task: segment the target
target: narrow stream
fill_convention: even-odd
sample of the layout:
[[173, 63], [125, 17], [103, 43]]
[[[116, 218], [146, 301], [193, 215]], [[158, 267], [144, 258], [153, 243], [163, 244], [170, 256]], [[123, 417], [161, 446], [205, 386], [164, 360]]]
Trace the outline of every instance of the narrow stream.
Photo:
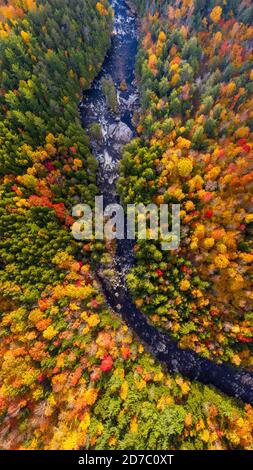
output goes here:
[[[102, 138], [91, 140], [92, 151], [99, 163], [98, 186], [105, 205], [120, 201], [116, 191], [116, 183], [118, 176], [118, 167], [121, 156], [121, 148], [135, 136], [135, 130], [132, 120], [135, 112], [139, 109], [138, 91], [134, 75], [135, 59], [138, 45], [137, 20], [135, 15], [128, 5], [125, 0], [110, 0], [115, 13], [114, 31], [112, 40], [112, 44], [101, 71], [89, 91], [85, 93], [80, 108], [83, 127], [88, 130], [93, 123], [100, 123]], [[131, 241], [125, 240], [118, 241], [113, 269], [114, 275], [109, 286], [107, 281], [98, 270], [97, 275], [100, 281], [109, 305], [118, 313], [157, 359], [165, 364], [170, 371], [182, 374], [192, 380], [196, 379], [205, 384], [213, 385], [225, 393], [249, 403], [253, 404], [253, 374], [244, 370], [233, 368], [224, 364], [219, 365], [214, 362], [200, 356], [192, 350], [183, 350], [179, 348], [174, 340], [148, 323], [147, 317], [136, 308], [125, 285], [125, 275], [134, 263], [133, 245]], [[114, 114], [108, 107], [103, 90], [103, 80], [112, 78], [117, 95], [118, 107], [118, 113]]]

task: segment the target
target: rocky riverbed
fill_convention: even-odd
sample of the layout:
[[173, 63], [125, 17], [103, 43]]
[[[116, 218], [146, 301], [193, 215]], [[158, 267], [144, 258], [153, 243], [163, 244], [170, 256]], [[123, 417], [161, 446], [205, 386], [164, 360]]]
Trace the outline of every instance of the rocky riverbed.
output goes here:
[[[111, 47], [100, 73], [89, 91], [85, 93], [83, 100], [80, 104], [80, 112], [84, 128], [89, 132], [92, 125], [98, 125], [98, 138], [91, 138], [92, 150], [99, 163], [98, 186], [103, 197], [105, 205], [120, 201], [116, 191], [116, 182], [119, 173], [118, 169], [121, 156], [121, 149], [135, 134], [135, 129], [133, 121], [134, 115], [139, 109], [139, 98], [134, 73], [135, 62], [138, 40], [136, 16], [125, 0], [110, 0], [115, 13], [115, 21]], [[109, 305], [114, 309], [135, 332], [146, 347], [155, 357], [166, 365], [170, 371], [183, 374], [192, 380], [198, 380], [203, 383], [215, 386], [225, 393], [249, 403], [253, 404], [253, 374], [249, 372], [228, 366], [224, 364], [220, 365], [200, 356], [192, 350], [181, 350], [171, 338], [150, 325], [146, 317], [132, 302], [125, 283], [125, 275], [134, 263], [133, 242], [125, 239], [118, 241], [116, 251], [108, 265], [109, 275], [104, 275], [101, 265], [98, 269], [97, 274], [102, 286]], [[117, 112], [113, 112], [108, 105], [108, 101], [103, 91], [103, 79], [110, 80], [114, 87], [113, 95], [117, 97]]]

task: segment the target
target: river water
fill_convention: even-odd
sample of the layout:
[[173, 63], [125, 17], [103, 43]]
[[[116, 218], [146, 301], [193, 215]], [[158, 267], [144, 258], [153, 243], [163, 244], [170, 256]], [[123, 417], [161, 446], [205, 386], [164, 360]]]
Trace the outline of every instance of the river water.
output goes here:
[[[83, 125], [88, 132], [90, 127], [93, 123], [99, 123], [102, 133], [102, 139], [98, 141], [94, 139], [91, 142], [93, 153], [99, 162], [98, 185], [100, 192], [104, 199], [104, 205], [120, 202], [116, 190], [116, 182], [119, 175], [119, 165], [122, 145], [130, 141], [135, 135], [135, 128], [133, 122], [134, 113], [139, 110], [139, 96], [134, 74], [137, 49], [138, 44], [137, 19], [135, 14], [123, 0], [111, 0], [111, 4], [114, 10], [115, 19], [111, 47], [99, 75], [95, 80], [90, 90], [84, 94], [84, 98], [80, 106]], [[125, 275], [133, 264], [134, 260], [133, 251], [133, 243], [127, 240], [118, 242], [117, 250], [113, 260], [116, 270], [113, 283], [123, 287]], [[112, 79], [117, 93], [118, 111], [115, 115], [108, 107], [102, 84], [104, 79], [109, 77]]]
[[[99, 140], [91, 139], [92, 150], [99, 163], [98, 182], [100, 193], [104, 198], [105, 205], [120, 201], [116, 191], [116, 183], [118, 176], [122, 145], [130, 140], [135, 134], [133, 119], [134, 114], [139, 108], [139, 100], [137, 87], [134, 74], [135, 61], [138, 43], [137, 18], [124, 0], [111, 0], [111, 4], [114, 10], [115, 16], [112, 44], [100, 73], [93, 83], [89, 91], [85, 92], [83, 100], [80, 105], [80, 112], [83, 126], [87, 131], [94, 122], [100, 124], [102, 136]], [[103, 276], [98, 268], [97, 274], [109, 305], [117, 312], [145, 345], [147, 350], [166, 366], [172, 372], [180, 373], [188, 378], [198, 380], [203, 383], [215, 386], [228, 395], [239, 398], [248, 403], [253, 404], [253, 374], [224, 364], [219, 365], [200, 356], [191, 350], [181, 350], [169, 336], [150, 325], [145, 315], [133, 304], [125, 283], [125, 275], [134, 263], [133, 246], [132, 242], [125, 239], [118, 241], [116, 251], [113, 258], [113, 275], [109, 282]], [[118, 107], [118, 113], [114, 114], [108, 107], [102, 88], [103, 79], [112, 78], [117, 95]], [[122, 89], [122, 81], [126, 85]]]

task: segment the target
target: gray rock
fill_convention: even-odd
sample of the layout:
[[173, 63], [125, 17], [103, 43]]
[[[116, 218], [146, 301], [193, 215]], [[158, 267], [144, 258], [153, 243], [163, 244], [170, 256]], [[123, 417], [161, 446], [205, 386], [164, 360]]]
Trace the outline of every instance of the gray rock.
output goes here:
[[133, 135], [133, 134], [131, 130], [126, 124], [121, 121], [117, 124], [111, 124], [109, 127], [108, 132], [110, 139], [112, 139], [115, 144], [119, 144], [123, 145], [127, 143], [132, 139]]

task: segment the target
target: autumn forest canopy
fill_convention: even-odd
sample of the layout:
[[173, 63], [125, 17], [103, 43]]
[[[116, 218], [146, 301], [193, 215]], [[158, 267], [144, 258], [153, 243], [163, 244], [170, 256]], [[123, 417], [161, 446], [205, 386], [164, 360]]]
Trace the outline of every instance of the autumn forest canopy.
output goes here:
[[[97, 265], [116, 248], [105, 241], [77, 242], [72, 235], [72, 207], [80, 202], [93, 206], [98, 190], [98, 163], [91, 149], [90, 136], [82, 127], [78, 107], [83, 92], [88, 90], [100, 71], [112, 41], [114, 13], [109, 0], [0, 0], [0, 371], [0, 448], [5, 449], [46, 449], [220, 450], [253, 449], [253, 409], [251, 405], [225, 395], [215, 388], [167, 371], [108, 304], [96, 274]], [[253, 122], [253, 7], [251, 0], [135, 0], [131, 2], [138, 16], [139, 40], [135, 74], [140, 98], [140, 108], [134, 117], [136, 135], [122, 150], [117, 190], [123, 204], [180, 204], [181, 242], [178, 251], [163, 251], [158, 240], [140, 240], [134, 245], [135, 265], [127, 274], [129, 296], [151, 324], [175, 340], [181, 349], [189, 349], [217, 363], [252, 371], [253, 317], [252, 303], [253, 221], [253, 146], [252, 142]], [[117, 113], [117, 94], [109, 80], [104, 80], [104, 91], [111, 100], [111, 112]], [[100, 135], [100, 126], [92, 129]]]

